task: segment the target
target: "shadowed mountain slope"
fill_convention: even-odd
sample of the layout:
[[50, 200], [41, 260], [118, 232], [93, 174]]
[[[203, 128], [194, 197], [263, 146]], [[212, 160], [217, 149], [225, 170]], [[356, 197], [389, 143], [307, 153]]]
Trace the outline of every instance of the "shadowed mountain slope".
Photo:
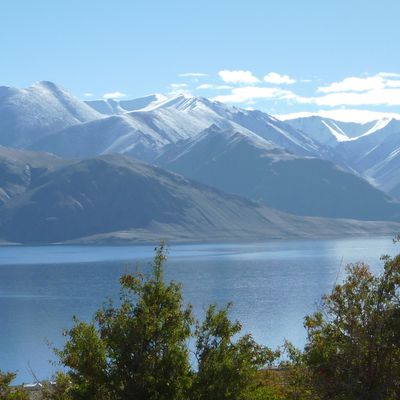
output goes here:
[[304, 215], [371, 220], [389, 220], [398, 219], [400, 214], [400, 205], [362, 179], [341, 169], [330, 162], [310, 157], [299, 157], [278, 148], [272, 148], [256, 142], [253, 137], [245, 136], [238, 132], [220, 130], [214, 126], [204, 132], [197, 138], [181, 142], [178, 146], [170, 146], [157, 161], [159, 165], [193, 179], [213, 186], [225, 191], [263, 202], [271, 207], [299, 215]]
[[92, 243], [99, 242], [148, 240], [152, 241], [163, 237], [169, 240], [182, 241], [209, 240], [258, 240], [299, 236], [306, 237], [378, 233], [393, 233], [400, 228], [400, 224], [311, 218], [304, 218], [286, 214], [256, 203], [194, 182], [177, 175], [123, 156], [104, 156], [69, 164], [50, 171], [39, 177], [36, 183], [0, 207], [0, 240], [21, 243], [48, 243], [72, 241]]

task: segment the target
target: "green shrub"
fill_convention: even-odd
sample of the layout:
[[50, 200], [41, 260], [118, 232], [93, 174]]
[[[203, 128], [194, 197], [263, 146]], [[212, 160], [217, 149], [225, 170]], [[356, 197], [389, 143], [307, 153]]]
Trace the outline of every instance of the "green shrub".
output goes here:
[[111, 399], [176, 400], [185, 399], [191, 384], [192, 374], [190, 368], [187, 341], [191, 335], [192, 313], [190, 307], [184, 307], [180, 285], [173, 282], [166, 284], [163, 278], [163, 264], [166, 258], [164, 246], [162, 245], [156, 249], [151, 276], [147, 280], [140, 274], [133, 275], [127, 274], [121, 277], [121, 304], [117, 307], [110, 303], [98, 312], [93, 323], [89, 324], [75, 320], [74, 327], [66, 333], [68, 340], [63, 349], [56, 352], [62, 364], [70, 369], [68, 373], [71, 381], [70, 396], [74, 399], [89, 399], [106, 400]]
[[323, 310], [305, 318], [305, 324], [308, 334], [308, 342], [305, 349], [306, 362], [312, 374], [313, 383], [323, 399], [340, 399], [387, 400], [400, 398], [400, 255], [392, 259], [384, 256], [384, 272], [379, 276], [374, 276], [366, 264], [351, 265], [347, 267], [347, 277], [343, 284], [336, 286], [330, 295], [323, 297]]
[[255, 381], [258, 370], [272, 363], [279, 355], [271, 351], [267, 348], [259, 345], [252, 339], [251, 335], [245, 335], [234, 340], [241, 331], [241, 324], [237, 321], [232, 323], [228, 317], [230, 305], [218, 311], [216, 306], [212, 305], [208, 308], [204, 322], [196, 328], [196, 357], [198, 361], [198, 371], [195, 376], [193, 388], [193, 398], [197, 400], [232, 400], [247, 399], [255, 395], [257, 387]]
[[17, 374], [9, 372], [5, 373], [0, 370], [0, 400], [28, 400], [28, 395], [26, 391], [21, 387], [15, 386], [17, 387], [11, 387], [11, 383], [15, 378]]

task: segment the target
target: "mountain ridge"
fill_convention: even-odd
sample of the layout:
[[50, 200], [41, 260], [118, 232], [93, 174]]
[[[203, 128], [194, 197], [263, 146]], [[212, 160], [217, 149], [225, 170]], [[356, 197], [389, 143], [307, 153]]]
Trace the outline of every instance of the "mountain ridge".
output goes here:
[[175, 146], [167, 147], [164, 152], [156, 161], [160, 166], [222, 190], [262, 202], [276, 209], [298, 215], [319, 216], [339, 218], [354, 218], [368, 220], [390, 219], [400, 215], [400, 205], [359, 177], [340, 168], [328, 161], [310, 157], [300, 157], [276, 147], [268, 147], [262, 143], [258, 143], [250, 136], [245, 136], [241, 133], [228, 130], [222, 131], [215, 126], [204, 131], [202, 135], [182, 142]]
[[[69, 159], [85, 159], [107, 154], [122, 154], [154, 164], [164, 160], [163, 168], [175, 169], [178, 163], [165, 160], [166, 154], [178, 156], [184, 146], [187, 154], [196, 148], [198, 162], [207, 162], [207, 177], [198, 173], [202, 169], [206, 171], [205, 164], [196, 165], [192, 162], [178, 172], [228, 191], [301, 215], [368, 218], [389, 218], [389, 211], [397, 206], [367, 185], [371, 184], [400, 200], [400, 177], [396, 171], [400, 165], [397, 120], [385, 120], [364, 124], [346, 123], [330, 119], [312, 118], [313, 124], [308, 130], [306, 118], [297, 129], [292, 121], [282, 121], [261, 111], [243, 109], [200, 97], [181, 95], [168, 96], [151, 95], [131, 100], [107, 100], [100, 103], [109, 108], [106, 114], [98, 112], [54, 83], [40, 82], [27, 89], [0, 88], [0, 112], [7, 112], [9, 104], [14, 103], [11, 114], [17, 117], [0, 120], [0, 138], [9, 146], [47, 152]], [[215, 129], [220, 136], [217, 147], [225, 148], [224, 158], [219, 154], [207, 161], [208, 153], [213, 152], [212, 143], [200, 145], [205, 131]], [[371, 213], [372, 204], [377, 205], [375, 214]], [[360, 176], [367, 181], [361, 183]], [[333, 167], [328, 161], [340, 167]], [[354, 175], [350, 180], [348, 172]], [[231, 140], [235, 136], [235, 145]]]
[[31, 186], [0, 207], [0, 238], [2, 242], [33, 244], [58, 243], [128, 243], [165, 238], [175, 241], [236, 240], [265, 240], [274, 238], [331, 236], [352, 234], [363, 235], [382, 233], [392, 234], [400, 228], [399, 223], [325, 219], [319, 218], [305, 218], [283, 213], [251, 201], [190, 180], [181, 176], [121, 155], [106, 155], [80, 161], [73, 161], [46, 172]]

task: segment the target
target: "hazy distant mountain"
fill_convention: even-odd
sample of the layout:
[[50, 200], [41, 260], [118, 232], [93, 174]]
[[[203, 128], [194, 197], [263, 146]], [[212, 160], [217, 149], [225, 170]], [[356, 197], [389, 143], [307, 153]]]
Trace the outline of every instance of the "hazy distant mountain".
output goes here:
[[354, 165], [359, 170], [367, 171], [371, 167], [380, 162], [385, 160], [389, 155], [391, 153], [400, 147], [400, 120], [390, 119], [386, 119], [375, 124], [375, 128], [368, 131], [359, 137], [346, 143], [341, 143], [339, 150], [345, 153], [348, 158], [348, 161]]
[[261, 239], [298, 236], [305, 237], [335, 235], [394, 233], [400, 228], [400, 224], [296, 217], [285, 214], [242, 198], [219, 191], [176, 175], [122, 156], [103, 156], [70, 164], [45, 173], [24, 192], [0, 207], [0, 239], [20, 243], [49, 243], [79, 239], [81, 242], [155, 240], [161, 237], [171, 240], [185, 241], [202, 240], [226, 240]]
[[400, 156], [400, 120], [387, 119], [379, 124], [377, 129], [367, 133], [360, 137], [356, 140], [341, 144], [339, 150], [343, 152], [347, 156], [349, 165], [350, 165], [365, 176], [369, 178], [385, 191], [398, 198], [399, 194], [396, 188], [400, 183]]
[[400, 204], [394, 202], [382, 192], [376, 189], [364, 180], [339, 168], [330, 162], [310, 157], [301, 157], [290, 154], [279, 148], [267, 145], [262, 141], [255, 140], [254, 136], [246, 136], [238, 132], [228, 130], [222, 131], [214, 126], [195, 138], [179, 143], [179, 146], [170, 146], [157, 161], [159, 165], [199, 181], [248, 198], [263, 202], [272, 207], [295, 214], [343, 218], [354, 218], [368, 220], [389, 220], [400, 216]]
[[305, 117], [288, 120], [286, 122], [295, 129], [300, 131], [308, 137], [311, 138], [318, 143], [332, 147], [336, 147], [341, 142], [350, 140], [351, 138], [355, 138], [362, 135], [372, 129], [376, 125], [376, 121], [370, 122], [363, 124], [337, 121], [332, 119], [316, 116], [312, 116], [308, 117]]
[[297, 118], [286, 122], [317, 142], [332, 148], [331, 152], [320, 155], [326, 158], [356, 171], [383, 190], [396, 198], [400, 200], [400, 176], [398, 172], [400, 167], [400, 120], [389, 118], [384, 118], [364, 124], [346, 123], [326, 118], [315, 117]]
[[53, 132], [75, 124], [93, 120], [102, 116], [83, 102], [66, 92], [65, 90], [51, 82], [39, 82], [28, 88], [24, 89], [20, 89], [4, 86], [0, 86], [0, 145], [22, 148], [26, 148], [37, 140]]

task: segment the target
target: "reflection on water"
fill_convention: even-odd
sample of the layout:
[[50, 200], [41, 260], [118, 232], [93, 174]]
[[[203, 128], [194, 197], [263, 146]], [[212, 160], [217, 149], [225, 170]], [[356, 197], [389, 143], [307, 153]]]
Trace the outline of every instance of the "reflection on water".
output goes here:
[[[361, 239], [274, 241], [266, 243], [252, 244], [177, 245], [170, 249], [170, 255], [166, 270], [166, 278], [182, 282], [185, 299], [193, 305], [196, 316], [201, 319], [205, 307], [210, 303], [224, 304], [230, 301], [234, 303], [232, 317], [241, 319], [246, 331], [250, 331], [258, 342], [274, 347], [282, 344], [285, 337], [299, 346], [304, 345], [305, 333], [302, 325], [304, 315], [314, 310], [322, 294], [330, 290], [334, 282], [343, 278], [344, 266], [349, 262], [366, 261], [378, 272], [382, 265], [378, 257], [383, 254], [394, 254], [397, 249], [389, 237]], [[78, 246], [14, 247], [0, 247], [0, 370], [19, 370], [21, 382], [33, 380], [28, 371], [28, 362], [40, 378], [49, 377], [54, 369], [48, 362], [52, 355], [45, 341], [58, 345], [62, 344], [62, 330], [71, 325], [72, 314], [87, 321], [108, 297], [118, 298], [118, 277], [127, 270], [148, 271], [148, 265], [153, 253], [153, 246], [102, 246], [90, 247]]]

